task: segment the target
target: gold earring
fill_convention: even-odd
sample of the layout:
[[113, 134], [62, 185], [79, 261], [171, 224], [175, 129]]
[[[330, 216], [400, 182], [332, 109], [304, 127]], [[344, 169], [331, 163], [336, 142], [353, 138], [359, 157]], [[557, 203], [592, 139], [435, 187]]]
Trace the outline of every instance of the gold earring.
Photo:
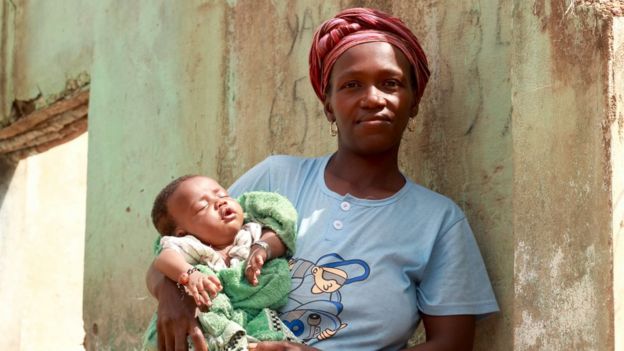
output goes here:
[[416, 129], [415, 117], [410, 117], [408, 121], [407, 128], [409, 132], [414, 132]]
[[338, 131], [337, 126], [335, 121], [331, 121], [333, 122], [330, 122], [330, 134], [333, 138], [334, 137], [338, 134]]

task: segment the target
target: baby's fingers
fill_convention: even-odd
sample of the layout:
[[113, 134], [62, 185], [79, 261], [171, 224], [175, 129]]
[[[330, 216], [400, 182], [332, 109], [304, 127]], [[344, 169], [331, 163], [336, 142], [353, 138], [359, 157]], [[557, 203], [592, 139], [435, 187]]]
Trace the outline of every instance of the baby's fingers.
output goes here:
[[198, 287], [194, 284], [188, 284], [185, 288], [186, 291], [188, 295], [190, 295], [194, 299], [197, 306], [201, 306], [203, 303], [203, 298], [199, 291]]
[[221, 291], [220, 284], [220, 282], [218, 285], [214, 283], [214, 280], [209, 278], [210, 277], [204, 277], [201, 281], [201, 285], [204, 291], [208, 293], [210, 298], [215, 298], [218, 292]]
[[207, 291], [202, 289], [203, 290], [199, 290], [199, 293], [201, 297], [201, 302], [208, 307], [210, 307], [212, 304], [210, 296], [209, 296]]
[[247, 265], [245, 272], [245, 276], [249, 283], [254, 286], [258, 284], [258, 280], [257, 278], [260, 274], [260, 269], [249, 265], [248, 267]]
[[222, 286], [221, 283], [217, 277], [213, 275], [214, 276], [208, 276], [207, 279], [214, 284], [216, 291], [219, 292], [222, 290]]
[[253, 268], [249, 265], [247, 265], [245, 269], [245, 277], [249, 283], [253, 285], [253, 279], [254, 275], [253, 272]]
[[264, 258], [260, 255], [256, 255], [252, 257], [251, 262], [251, 267], [252, 265], [255, 269], [259, 269], [263, 267], [264, 263]]

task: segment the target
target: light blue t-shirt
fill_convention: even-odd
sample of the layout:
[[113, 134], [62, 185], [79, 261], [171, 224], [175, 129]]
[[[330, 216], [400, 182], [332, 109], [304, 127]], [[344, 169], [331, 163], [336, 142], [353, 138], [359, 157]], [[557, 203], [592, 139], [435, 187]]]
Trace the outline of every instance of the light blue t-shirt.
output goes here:
[[484, 314], [495, 312], [498, 308], [482, 258], [468, 223], [462, 211], [449, 199], [407, 180], [403, 188], [392, 196], [381, 200], [360, 199], [348, 194], [343, 196], [332, 191], [325, 184], [324, 171], [330, 156], [315, 158], [302, 158], [287, 156], [272, 156], [257, 165], [241, 177], [229, 190], [234, 197], [251, 190], [274, 191], [286, 196], [298, 211], [298, 234], [295, 254], [291, 261], [292, 288], [288, 303], [281, 311], [280, 316], [296, 335], [308, 344], [324, 350], [397, 350], [404, 347], [420, 319], [419, 311], [429, 315]]

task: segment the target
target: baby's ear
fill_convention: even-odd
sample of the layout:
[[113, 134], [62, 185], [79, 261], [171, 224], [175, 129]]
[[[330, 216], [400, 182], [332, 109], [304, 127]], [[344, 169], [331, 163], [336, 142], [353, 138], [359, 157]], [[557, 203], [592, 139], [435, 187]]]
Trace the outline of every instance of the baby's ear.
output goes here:
[[174, 235], [177, 237], [181, 237], [187, 235], [186, 231], [183, 229], [179, 227], [175, 227], [177, 228], [174, 231]]

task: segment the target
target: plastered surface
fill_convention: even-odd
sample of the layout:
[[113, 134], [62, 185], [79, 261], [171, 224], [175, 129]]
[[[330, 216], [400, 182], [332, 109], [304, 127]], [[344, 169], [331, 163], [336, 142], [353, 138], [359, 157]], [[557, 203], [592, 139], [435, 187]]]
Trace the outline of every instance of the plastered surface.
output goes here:
[[478, 323], [475, 350], [613, 350], [615, 345], [614, 289], [621, 289], [613, 269], [613, 156], [613, 105], [609, 94], [612, 21], [601, 12], [565, 1], [352, 1], [330, 2], [298, 1], [188, 1], [181, 3], [142, 1], [124, 3], [99, 1], [94, 22], [94, 58], [91, 83], [88, 195], [84, 317], [89, 349], [130, 349], [139, 345], [141, 334], [155, 306], [145, 288], [143, 279], [155, 235], [148, 216], [155, 193], [172, 178], [189, 173], [209, 174], [226, 185], [269, 154], [322, 155], [336, 148], [328, 124], [307, 80], [307, 53], [315, 26], [346, 6], [374, 6], [400, 15], [421, 39], [431, 64], [432, 77], [420, 107], [417, 131], [405, 134], [400, 162], [405, 173], [416, 181], [454, 199], [466, 212], [484, 257], [502, 312]]

